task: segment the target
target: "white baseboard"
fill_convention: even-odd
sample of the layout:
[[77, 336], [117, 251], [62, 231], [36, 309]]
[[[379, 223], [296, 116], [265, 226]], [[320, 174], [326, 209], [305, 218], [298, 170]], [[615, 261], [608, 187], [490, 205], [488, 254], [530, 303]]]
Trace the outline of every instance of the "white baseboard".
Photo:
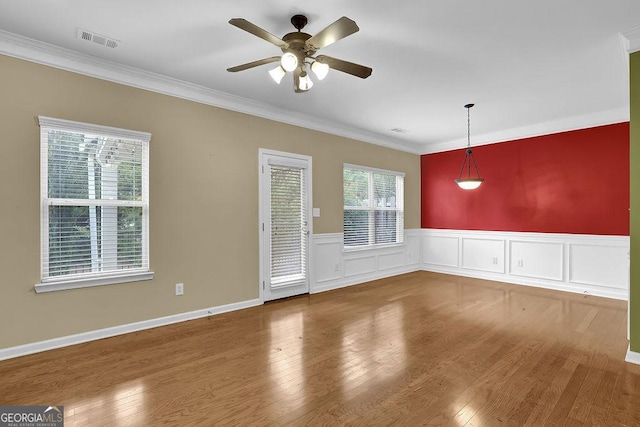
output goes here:
[[627, 300], [627, 292], [602, 288], [597, 289], [593, 287], [582, 287], [571, 284], [561, 283], [563, 282], [555, 283], [550, 281], [538, 280], [531, 278], [519, 278], [511, 276], [474, 271], [470, 272], [430, 266], [422, 267], [423, 271], [433, 272], [493, 281], [517, 285], [541, 288], [566, 292], [576, 293], [621, 300]]
[[0, 360], [8, 359], [87, 342], [129, 333], [196, 319], [261, 305], [263, 303], [258, 299], [254, 299], [210, 308], [206, 308], [188, 312], [122, 325], [61, 337], [43, 341], [2, 349], [0, 349]]
[[625, 361], [631, 363], [635, 364], [640, 365], [640, 353], [631, 351], [629, 347], [626, 356]]
[[422, 270], [417, 266], [409, 266], [396, 269], [379, 272], [380, 271], [360, 276], [354, 279], [346, 278], [335, 281], [325, 284], [317, 284], [310, 293], [319, 293], [342, 288], [380, 279]]

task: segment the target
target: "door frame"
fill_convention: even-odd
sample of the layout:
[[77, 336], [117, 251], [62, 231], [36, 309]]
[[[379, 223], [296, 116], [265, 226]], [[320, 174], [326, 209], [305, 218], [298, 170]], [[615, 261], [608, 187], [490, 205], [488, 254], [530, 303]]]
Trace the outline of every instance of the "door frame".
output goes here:
[[258, 283], [259, 293], [259, 298], [262, 304], [265, 302], [265, 284], [267, 280], [265, 268], [267, 254], [264, 247], [265, 244], [264, 227], [265, 220], [267, 216], [266, 207], [266, 195], [264, 191], [266, 176], [265, 171], [267, 164], [265, 156], [277, 156], [298, 161], [305, 161], [307, 164], [307, 194], [306, 201], [308, 212], [308, 246], [306, 256], [307, 278], [309, 294], [311, 291], [312, 263], [312, 247], [311, 240], [313, 236], [313, 217], [312, 213], [313, 209], [312, 160], [311, 156], [274, 150], [259, 148], [258, 157], [258, 194], [259, 198], [258, 202], [259, 206], [258, 226], [259, 244], [259, 279]]

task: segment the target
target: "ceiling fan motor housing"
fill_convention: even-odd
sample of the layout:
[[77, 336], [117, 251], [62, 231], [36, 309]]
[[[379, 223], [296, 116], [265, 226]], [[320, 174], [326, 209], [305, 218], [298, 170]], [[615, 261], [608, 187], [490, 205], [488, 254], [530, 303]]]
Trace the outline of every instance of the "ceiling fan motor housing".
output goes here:
[[283, 52], [290, 52], [295, 54], [298, 58], [299, 65], [303, 63], [306, 57], [313, 55], [316, 51], [309, 50], [307, 45], [305, 43], [308, 39], [312, 37], [311, 35], [303, 32], [292, 32], [285, 35], [282, 39], [283, 40], [288, 43], [288, 47], [282, 49]]

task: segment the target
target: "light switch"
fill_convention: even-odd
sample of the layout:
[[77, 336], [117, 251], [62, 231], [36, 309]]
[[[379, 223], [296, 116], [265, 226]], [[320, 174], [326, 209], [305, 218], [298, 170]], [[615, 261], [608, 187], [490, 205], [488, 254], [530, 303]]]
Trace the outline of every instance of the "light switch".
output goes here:
[[313, 208], [313, 212], [312, 213], [313, 217], [320, 217], [320, 208]]

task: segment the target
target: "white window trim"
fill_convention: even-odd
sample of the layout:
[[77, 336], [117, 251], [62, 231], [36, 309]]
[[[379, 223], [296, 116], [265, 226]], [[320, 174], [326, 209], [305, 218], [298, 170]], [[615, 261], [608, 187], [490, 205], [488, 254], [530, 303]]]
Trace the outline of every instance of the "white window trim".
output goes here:
[[[344, 228], [343, 231], [343, 240], [342, 253], [372, 250], [399, 247], [404, 247], [406, 244], [404, 237], [405, 231], [404, 229], [398, 229], [397, 231], [402, 233], [403, 238], [401, 242], [372, 244], [353, 246], [344, 246]], [[359, 170], [371, 173], [384, 174], [405, 178], [405, 173], [401, 172], [352, 164], [348, 163], [343, 163], [343, 171], [346, 169]], [[369, 211], [373, 208], [367, 207], [354, 207], [349, 210], [360, 210]], [[386, 210], [393, 211], [398, 211], [398, 209], [392, 208], [379, 208], [377, 209], [372, 209], [382, 211]], [[402, 205], [402, 211], [404, 216], [404, 186], [403, 184]], [[372, 181], [369, 184], [369, 192], [373, 191]], [[374, 228], [369, 230], [370, 233], [375, 232]], [[343, 219], [344, 217], [344, 202], [343, 204]], [[372, 178], [370, 175], [370, 181]]]
[[[148, 268], [135, 269], [97, 274], [90, 277], [81, 278], [70, 276], [42, 278], [45, 259], [48, 259], [48, 225], [45, 217], [48, 213], [49, 204], [47, 191], [48, 167], [41, 153], [40, 158], [41, 163], [40, 192], [41, 213], [40, 218], [41, 245], [40, 254], [41, 283], [37, 283], [34, 287], [36, 293], [41, 293], [91, 287], [153, 279], [154, 273]], [[60, 119], [42, 116], [38, 116], [38, 123], [40, 127], [47, 127], [72, 132], [81, 132], [119, 138], [136, 139], [148, 144], [151, 137], [150, 133]], [[143, 186], [143, 200], [146, 200], [146, 204], [136, 201], [122, 201], [126, 204], [133, 206], [142, 206], [144, 210], [143, 233], [143, 253], [149, 254], [149, 187], [147, 181]], [[148, 167], [148, 145], [144, 155]], [[98, 203], [106, 205], [112, 204], [107, 199]], [[142, 179], [148, 181], [148, 176], [143, 175]], [[42, 151], [42, 141], [40, 140], [40, 146]]]
[[406, 173], [401, 172], [383, 169], [364, 166], [357, 165], [353, 164], [345, 163], [343, 165], [343, 169], [355, 169], [373, 173], [384, 174], [399, 176], [404, 178]]
[[42, 116], [38, 116], [38, 122], [40, 127], [54, 127], [60, 130], [64, 130], [72, 132], [85, 132], [90, 134], [93, 133], [107, 136], [142, 140], [149, 142], [151, 138], [151, 134], [150, 133], [131, 130], [112, 127], [79, 122]]

